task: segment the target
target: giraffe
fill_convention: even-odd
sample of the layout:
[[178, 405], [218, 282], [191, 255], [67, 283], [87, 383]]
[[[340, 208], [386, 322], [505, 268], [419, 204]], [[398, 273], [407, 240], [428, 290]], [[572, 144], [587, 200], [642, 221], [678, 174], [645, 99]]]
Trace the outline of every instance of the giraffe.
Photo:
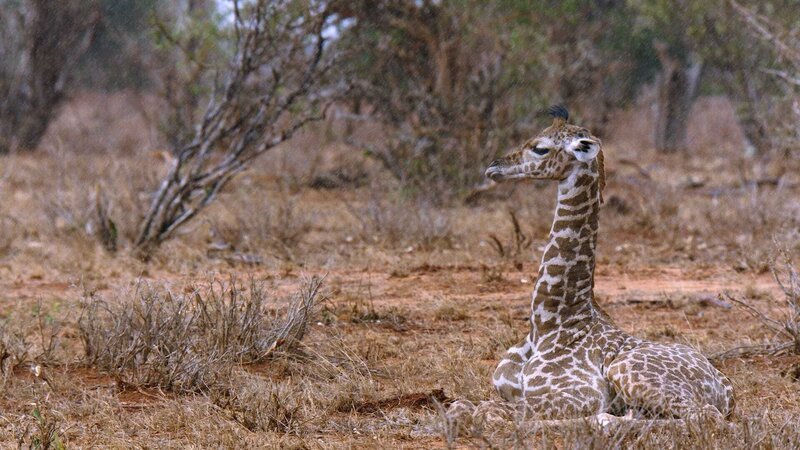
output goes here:
[[594, 301], [593, 291], [598, 214], [605, 182], [602, 142], [585, 129], [568, 123], [569, 114], [562, 105], [550, 108], [553, 124], [508, 155], [493, 162], [486, 170], [486, 176], [496, 182], [527, 179], [544, 179], [558, 181], [557, 204], [548, 243], [545, 247], [532, 297], [529, 331], [521, 343], [510, 348], [497, 366], [491, 379], [502, 401], [481, 402], [478, 406], [466, 401], [455, 402], [446, 413], [451, 421], [471, 422], [499, 408], [501, 417], [507, 417], [511, 409], [522, 406], [527, 417], [550, 422], [554, 420], [623, 415], [654, 418], [686, 418], [702, 411], [711, 412], [720, 418], [729, 417], [735, 407], [731, 382], [701, 354], [688, 346], [650, 342], [630, 335], [616, 327], [610, 318]]

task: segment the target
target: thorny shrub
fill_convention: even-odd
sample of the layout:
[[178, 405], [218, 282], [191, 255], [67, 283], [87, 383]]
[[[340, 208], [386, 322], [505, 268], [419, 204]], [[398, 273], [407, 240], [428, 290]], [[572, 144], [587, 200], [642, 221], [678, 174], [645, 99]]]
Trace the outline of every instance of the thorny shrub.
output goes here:
[[297, 432], [300, 426], [303, 394], [294, 391], [301, 389], [297, 386], [291, 387], [284, 383], [265, 382], [262, 378], [251, 376], [239, 376], [235, 384], [231, 383], [226, 390], [217, 390], [211, 394], [212, 401], [219, 407], [228, 412], [232, 419], [241, 424], [250, 431], [273, 431], [283, 433]]
[[277, 350], [288, 351], [295, 347], [305, 334], [308, 322], [317, 304], [321, 280], [315, 278], [308, 281], [281, 314], [280, 305], [268, 297], [260, 284], [252, 280], [246, 290], [237, 286], [235, 278], [226, 284], [212, 283], [204, 289], [196, 289], [186, 294], [174, 295], [140, 283], [130, 297], [114, 302], [108, 302], [98, 297], [88, 298], [78, 324], [87, 363], [112, 373], [121, 383], [139, 386], [155, 386], [178, 392], [204, 392], [224, 383], [231, 373], [233, 364], [262, 362]]
[[782, 315], [775, 315], [765, 314], [743, 299], [727, 294], [728, 298], [744, 308], [757, 319], [771, 332], [773, 337], [767, 342], [760, 346], [742, 347], [726, 352], [722, 357], [733, 355], [764, 352], [776, 355], [791, 353], [800, 355], [800, 277], [787, 249], [780, 249], [780, 262], [774, 261], [770, 267], [775, 280], [783, 293], [786, 307]]
[[26, 336], [21, 331], [12, 329], [8, 323], [0, 323], [0, 370], [4, 376], [3, 385], [15, 368], [17, 368], [29, 360], [30, 345], [26, 340]]
[[511, 233], [509, 233], [509, 238], [507, 242], [500, 238], [494, 233], [489, 233], [489, 243], [501, 258], [505, 258], [517, 261], [525, 255], [532, 243], [530, 235], [525, 233], [522, 228], [516, 214], [513, 210], [509, 210], [508, 213], [511, 224]]

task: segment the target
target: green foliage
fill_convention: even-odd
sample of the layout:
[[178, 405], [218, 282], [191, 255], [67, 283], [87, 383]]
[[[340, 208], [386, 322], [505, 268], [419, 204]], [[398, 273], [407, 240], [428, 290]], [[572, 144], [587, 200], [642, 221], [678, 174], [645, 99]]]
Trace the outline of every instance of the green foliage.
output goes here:
[[163, 7], [156, 13], [151, 15], [149, 21], [153, 58], [161, 62], [151, 68], [151, 81], [166, 105], [158, 114], [159, 128], [173, 150], [177, 150], [188, 143], [194, 131], [194, 127], [215, 86], [215, 78], [231, 58], [234, 48], [231, 32], [225, 28], [221, 15], [207, 1], [189, 2], [188, 6], [174, 5]]
[[38, 435], [32, 435], [30, 448], [38, 450], [46, 450], [50, 449], [59, 450], [65, 450], [66, 448], [58, 433], [58, 423], [52, 421], [41, 412], [38, 406], [35, 406], [31, 414], [35, 421]]
[[142, 88], [149, 82], [143, 54], [149, 52], [150, 40], [149, 36], [150, 20], [158, 7], [165, 0], [102, 0], [101, 5], [103, 18], [96, 32], [91, 46], [81, 62], [78, 76], [82, 85], [89, 87], [113, 90], [131, 87]]
[[[524, 88], [514, 95], [515, 102], [528, 104], [520, 109], [537, 112], [554, 103], [565, 103], [579, 121], [601, 135], [607, 121], [607, 110], [624, 106], [634, 98], [640, 86], [652, 80], [657, 68], [657, 60], [650, 44], [652, 38], [649, 32], [637, 30], [635, 24], [637, 17], [632, 9], [623, 1], [616, 0], [598, 1], [573, 0], [567, 1], [538, 0], [534, 1], [502, 0], [497, 9], [503, 13], [499, 19], [511, 30], [511, 50], [509, 56], [509, 66], [516, 85]], [[539, 92], [539, 99], [527, 95], [530, 91]]]
[[402, 183], [404, 191], [414, 195], [422, 194], [440, 199], [472, 185], [482, 178], [482, 167], [506, 147], [513, 124], [509, 119], [506, 98], [513, 81], [504, 76], [506, 48], [506, 32], [496, 32], [495, 11], [481, 2], [463, 0], [449, 2], [423, 2], [395, 1], [378, 4], [367, 2], [354, 4], [342, 14], [354, 19], [353, 25], [343, 30], [339, 45], [348, 79], [354, 81], [353, 108], [357, 110], [362, 102], [374, 108], [372, 115], [382, 123], [389, 136], [380, 142], [359, 143]]

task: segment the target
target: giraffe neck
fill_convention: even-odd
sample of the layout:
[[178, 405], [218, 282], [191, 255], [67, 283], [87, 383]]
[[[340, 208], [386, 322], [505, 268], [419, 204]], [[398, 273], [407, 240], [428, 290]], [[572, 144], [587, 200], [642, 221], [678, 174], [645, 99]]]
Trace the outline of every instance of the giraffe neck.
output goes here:
[[567, 345], [579, 336], [594, 319], [593, 297], [596, 237], [598, 228], [599, 190], [597, 163], [592, 161], [588, 163], [577, 162], [568, 177], [560, 182], [558, 188], [558, 201], [554, 219], [540, 266], [532, 300], [531, 327], [531, 340], [541, 348], [558, 344]]

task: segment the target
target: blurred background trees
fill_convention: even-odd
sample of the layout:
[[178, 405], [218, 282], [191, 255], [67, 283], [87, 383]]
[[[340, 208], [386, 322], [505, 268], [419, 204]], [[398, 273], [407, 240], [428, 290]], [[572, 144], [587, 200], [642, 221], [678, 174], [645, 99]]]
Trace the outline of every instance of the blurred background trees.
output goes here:
[[446, 186], [467, 186], [478, 181], [481, 175], [473, 168], [487, 163], [510, 143], [508, 138], [514, 127], [510, 114], [508, 97], [514, 81], [507, 75], [508, 33], [499, 32], [495, 7], [476, 1], [447, 2], [390, 0], [385, 2], [341, 2], [337, 11], [353, 23], [342, 32], [339, 49], [347, 56], [341, 61], [353, 86], [349, 104], [355, 115], [365, 115], [379, 123], [386, 138], [376, 142], [352, 142], [382, 163], [386, 170], [406, 187], [429, 193], [447, 192]]
[[[345, 102], [355, 119], [375, 121], [387, 127], [387, 143], [355, 143], [382, 162], [393, 176], [411, 184], [432, 178], [459, 183], [475, 182], [475, 176], [464, 174], [465, 165], [479, 165], [503, 149], [516, 134], [537, 126], [535, 117], [549, 104], [559, 102], [568, 105], [577, 119], [602, 137], [612, 114], [635, 101], [645, 87], [655, 90], [654, 146], [667, 152], [686, 148], [686, 121], [694, 99], [701, 93], [724, 94], [735, 104], [742, 128], [753, 150], [762, 153], [774, 147], [768, 132], [766, 98], [783, 95], [784, 86], [774, 72], [786, 59], [775, 42], [753, 27], [746, 13], [792, 37], [800, 7], [791, 0], [736, 3], [730, 0], [580, 0], [558, 1], [391, 0], [381, 1], [321, 1], [344, 20], [332, 35], [351, 89]], [[132, 88], [158, 94], [168, 106], [157, 114], [165, 138], [173, 148], [180, 147], [191, 133], [204, 96], [209, 94], [216, 71], [232, 50], [228, 44], [232, 1], [221, 0], [45, 2], [30, 0], [6, 0], [0, 8], [3, 64], [0, 73], [4, 149], [35, 147], [50, 114], [71, 89], [115, 90]], [[452, 161], [457, 166], [443, 169], [440, 158]], [[313, 3], [293, 2], [296, 8]]]
[[[62, 103], [76, 92], [132, 92], [143, 101], [137, 106], [158, 131], [157, 143], [176, 155], [197, 144], [212, 101], [218, 101], [236, 69], [261, 60], [238, 86], [236, 95], [262, 98], [272, 92], [289, 103], [269, 126], [253, 129], [268, 134], [319, 112], [319, 98], [336, 98], [336, 111], [325, 119], [342, 126], [341, 143], [377, 162], [408, 196], [424, 196], [440, 203], [460, 198], [481, 182], [486, 163], [544, 125], [543, 111], [554, 102], [567, 105], [577, 121], [604, 138], [615, 115], [637, 103], [646, 102], [653, 116], [652, 146], [667, 153], [686, 151], [691, 108], [699, 95], [725, 96], [733, 107], [745, 142], [741, 152], [762, 157], [778, 154], [796, 155], [800, 59], [797, 55], [800, 6], [795, 0], [496, 0], [414, 0], [354, 1], [112, 0], [71, 1], [4, 0], [0, 6], [0, 152], [34, 150]], [[236, 21], [237, 13], [250, 14], [259, 7], [267, 8], [273, 23], [290, 24], [298, 45], [285, 50], [278, 33], [260, 34], [262, 48], [250, 61], [237, 60], [241, 33], [252, 25]], [[304, 99], [280, 97], [290, 91], [278, 86], [303, 86], [315, 35], [306, 22], [286, 20], [320, 14], [331, 18], [319, 32], [336, 71], [312, 72], [315, 89], [299, 93]], [[212, 137], [208, 155], [223, 154], [232, 145], [228, 136]], [[235, 101], [242, 119], [250, 117], [252, 103]], [[282, 53], [281, 65], [272, 64], [267, 55]], [[372, 135], [356, 132], [366, 126], [380, 130]]]

